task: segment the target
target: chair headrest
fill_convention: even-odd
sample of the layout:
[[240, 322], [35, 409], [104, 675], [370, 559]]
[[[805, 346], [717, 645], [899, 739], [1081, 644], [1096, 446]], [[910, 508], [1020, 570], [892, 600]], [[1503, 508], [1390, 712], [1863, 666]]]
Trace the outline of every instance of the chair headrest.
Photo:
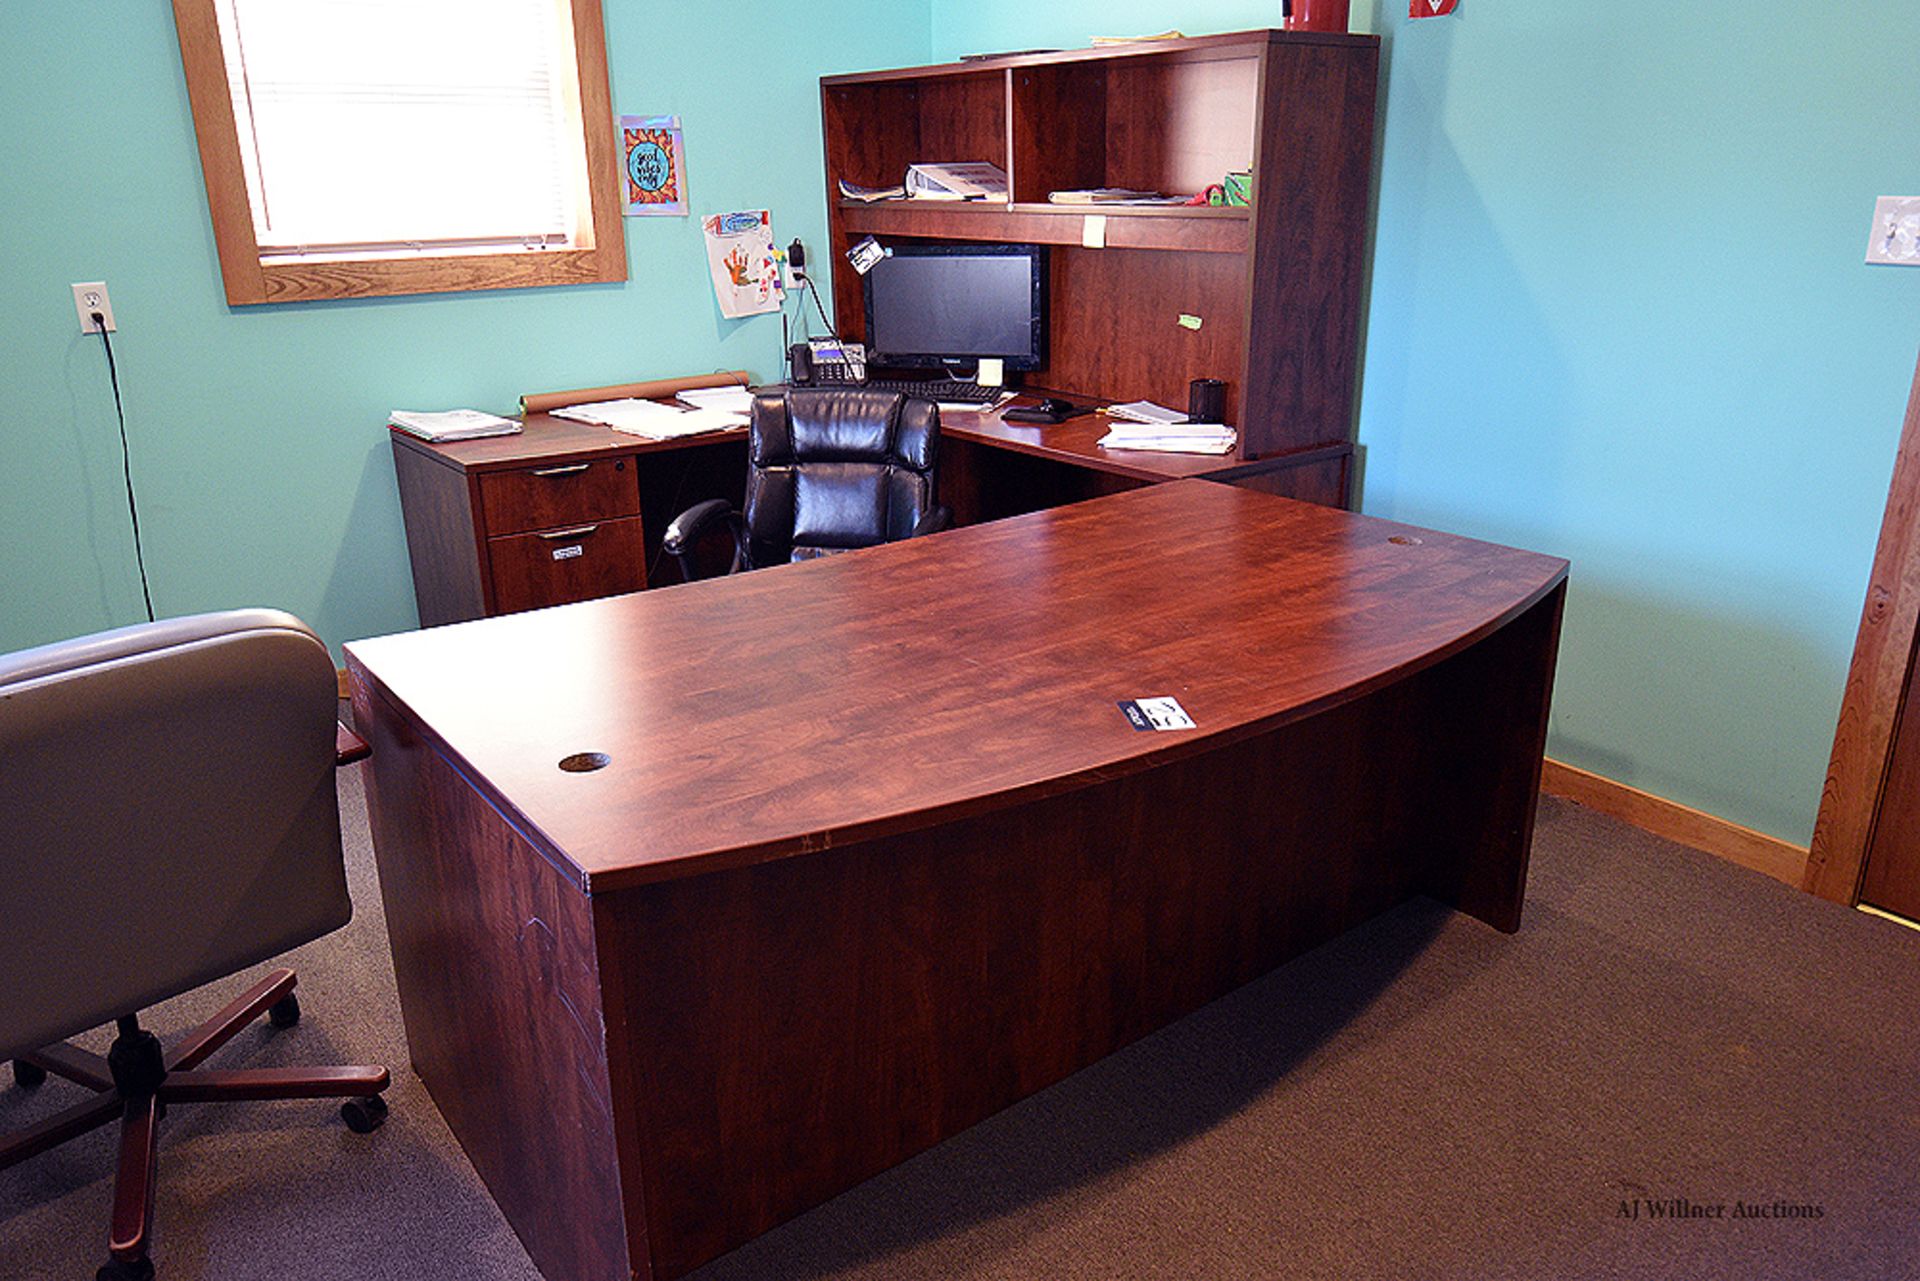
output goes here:
[[821, 388], [762, 394], [755, 399], [750, 436], [750, 458], [755, 467], [775, 467], [817, 462], [846, 462], [891, 463], [924, 472], [932, 467], [938, 431], [938, 410], [930, 401], [910, 400], [900, 393], [859, 388]]
[[124, 627], [0, 656], [0, 690], [108, 663], [249, 632], [290, 632], [313, 638], [315, 645], [322, 644], [307, 626], [290, 614], [272, 609], [240, 609], [179, 617]]

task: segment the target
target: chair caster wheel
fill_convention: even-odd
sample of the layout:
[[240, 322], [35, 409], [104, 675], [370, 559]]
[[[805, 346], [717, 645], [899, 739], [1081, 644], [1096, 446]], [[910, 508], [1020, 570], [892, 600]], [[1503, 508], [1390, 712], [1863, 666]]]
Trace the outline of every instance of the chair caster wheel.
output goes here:
[[153, 1281], [155, 1271], [151, 1259], [144, 1259], [131, 1263], [115, 1259], [100, 1267], [96, 1273], [96, 1281]]
[[283, 1029], [294, 1026], [299, 1022], [301, 1013], [297, 995], [290, 993], [269, 1007], [267, 1014], [270, 1025], [276, 1029]]
[[48, 1075], [46, 1070], [25, 1060], [13, 1060], [12, 1065], [13, 1074], [16, 1085], [23, 1090], [33, 1090], [44, 1084]]
[[341, 1104], [340, 1113], [348, 1128], [358, 1134], [369, 1134], [381, 1127], [388, 1115], [389, 1108], [384, 1098], [378, 1095], [363, 1098], [351, 1099]]

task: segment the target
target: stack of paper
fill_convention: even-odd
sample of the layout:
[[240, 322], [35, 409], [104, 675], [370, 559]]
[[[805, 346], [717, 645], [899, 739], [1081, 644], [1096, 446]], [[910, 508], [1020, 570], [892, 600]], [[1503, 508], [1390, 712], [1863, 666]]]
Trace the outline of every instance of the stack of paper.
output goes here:
[[1161, 406], [1149, 401], [1142, 400], [1109, 406], [1104, 412], [1113, 418], [1130, 423], [1163, 424], [1175, 424], [1187, 422], [1187, 415], [1176, 410]]
[[679, 392], [675, 398], [693, 409], [709, 409], [731, 414], [750, 415], [754, 394], [747, 388], [736, 384], [721, 387], [690, 389]]
[[1094, 48], [1151, 41], [1172, 40], [1185, 38], [1182, 32], [1176, 29], [1171, 29], [1164, 32], [1146, 35], [1124, 37], [1098, 36], [1092, 37], [1090, 43]]
[[1226, 454], [1233, 450], [1237, 442], [1237, 433], [1233, 428], [1217, 424], [1200, 424], [1181, 422], [1150, 423], [1140, 422], [1116, 422], [1098, 444], [1109, 449], [1205, 454]]
[[437, 443], [513, 434], [522, 431], [521, 424], [513, 420], [470, 409], [434, 412], [410, 411], [391, 411], [390, 424], [426, 441]]
[[608, 427], [625, 432], [654, 439], [673, 439], [744, 426], [748, 420], [745, 415], [709, 408], [683, 410], [671, 404], [635, 399], [622, 399], [581, 404], [553, 410], [554, 416]]

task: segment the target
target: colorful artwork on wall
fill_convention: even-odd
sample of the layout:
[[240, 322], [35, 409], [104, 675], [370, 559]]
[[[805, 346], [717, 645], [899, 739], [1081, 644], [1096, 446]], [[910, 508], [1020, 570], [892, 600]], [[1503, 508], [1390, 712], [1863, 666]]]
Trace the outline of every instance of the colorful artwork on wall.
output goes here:
[[686, 162], [681, 121], [677, 115], [654, 116], [624, 116], [620, 117], [626, 198], [625, 213], [629, 216], [688, 214]]

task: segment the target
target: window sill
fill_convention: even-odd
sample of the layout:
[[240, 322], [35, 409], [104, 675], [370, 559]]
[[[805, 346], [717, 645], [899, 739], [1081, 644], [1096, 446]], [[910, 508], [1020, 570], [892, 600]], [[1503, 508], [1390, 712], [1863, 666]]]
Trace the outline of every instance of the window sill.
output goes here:
[[406, 257], [260, 263], [250, 279], [226, 281], [228, 302], [239, 305], [624, 281], [627, 277], [623, 243], [617, 240], [611, 249], [572, 249], [443, 256], [423, 255]]

